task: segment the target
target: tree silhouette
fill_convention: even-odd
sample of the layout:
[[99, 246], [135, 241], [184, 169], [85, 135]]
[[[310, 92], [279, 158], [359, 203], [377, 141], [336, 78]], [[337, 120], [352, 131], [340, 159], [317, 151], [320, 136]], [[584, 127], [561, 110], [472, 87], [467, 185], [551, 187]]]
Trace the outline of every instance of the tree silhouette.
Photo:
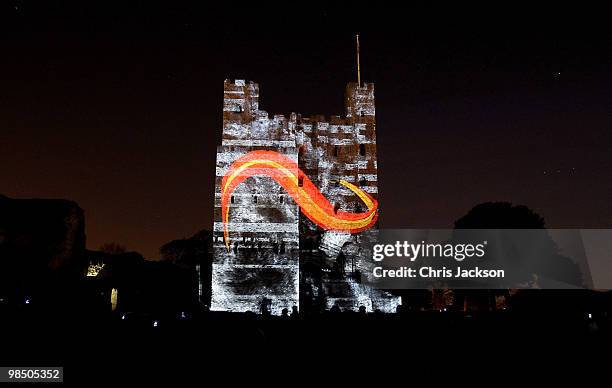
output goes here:
[[456, 229], [541, 229], [545, 227], [545, 223], [544, 218], [527, 207], [522, 205], [513, 205], [507, 202], [486, 202], [478, 205], [474, 207], [464, 216], [457, 220], [454, 224]]
[[170, 262], [191, 265], [198, 263], [206, 259], [206, 257], [211, 248], [212, 238], [212, 232], [207, 230], [203, 230], [188, 238], [173, 240], [163, 245], [160, 249], [160, 254], [163, 259]]
[[[477, 205], [466, 214], [455, 222], [455, 229], [545, 229], [545, 219], [527, 206], [513, 204], [506, 202], [488, 202]], [[540, 277], [552, 279], [579, 287], [583, 285], [582, 276], [578, 265], [569, 258], [558, 253], [558, 249], [554, 241], [546, 233], [545, 252], [533, 263], [526, 263], [528, 270], [537, 273]], [[494, 296], [500, 291], [482, 290], [462, 290], [459, 296], [465, 300], [470, 300], [482, 306], [483, 304], [492, 305]], [[521, 296], [529, 295], [531, 300], [541, 299], [540, 294], [536, 295], [532, 292], [526, 294], [523, 289]], [[536, 304], [541, 304], [541, 301]]]
[[104, 243], [98, 250], [102, 252], [111, 255], [117, 255], [122, 254], [127, 252], [127, 247], [124, 245], [118, 243], [112, 242], [108, 243]]

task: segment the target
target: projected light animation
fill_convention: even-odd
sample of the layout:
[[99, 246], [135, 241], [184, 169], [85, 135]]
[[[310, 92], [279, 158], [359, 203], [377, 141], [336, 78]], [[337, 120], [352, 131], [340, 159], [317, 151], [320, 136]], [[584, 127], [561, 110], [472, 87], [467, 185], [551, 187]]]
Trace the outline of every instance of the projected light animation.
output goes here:
[[249, 177], [259, 175], [266, 175], [272, 178], [283, 187], [299, 206], [302, 212], [317, 225], [326, 230], [346, 231], [352, 233], [357, 233], [370, 228], [374, 225], [377, 219], [378, 201], [358, 187], [344, 180], [338, 180], [339, 184], [354, 192], [367, 207], [367, 211], [354, 213], [337, 210], [301, 170], [295, 162], [286, 156], [274, 151], [259, 150], [250, 152], [233, 162], [222, 181], [222, 220], [224, 228], [224, 239], [227, 250], [230, 251], [229, 222], [231, 196], [236, 187]]
[[295, 112], [289, 115], [271, 114], [259, 108], [260, 90], [258, 83], [239, 79], [224, 81], [222, 138], [217, 150], [216, 160], [210, 302], [202, 294], [202, 303], [209, 304], [212, 311], [240, 312], [249, 311], [280, 315], [283, 309], [316, 312], [337, 305], [340, 309], [357, 311], [362, 305], [369, 311], [394, 312], [401, 301], [399, 297], [360, 282], [362, 272], [369, 264], [368, 252], [361, 248], [364, 242], [377, 238], [377, 220], [379, 215], [374, 84], [370, 83], [350, 82], [345, 87], [344, 115], [316, 115], [309, 117]]

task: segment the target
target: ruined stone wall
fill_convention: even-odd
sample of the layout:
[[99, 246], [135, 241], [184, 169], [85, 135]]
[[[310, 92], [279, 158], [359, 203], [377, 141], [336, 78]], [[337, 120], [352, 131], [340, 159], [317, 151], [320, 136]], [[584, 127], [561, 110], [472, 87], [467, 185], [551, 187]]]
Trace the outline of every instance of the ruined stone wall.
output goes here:
[[375, 119], [374, 84], [348, 83], [346, 90], [345, 103], [346, 117], [332, 116], [327, 120], [324, 116], [306, 117], [293, 113], [287, 118], [281, 115], [270, 117], [267, 112], [259, 110], [259, 88], [257, 84], [237, 80], [224, 82], [223, 141], [217, 153], [212, 310], [257, 311], [263, 298], [271, 299], [273, 314], [298, 304], [298, 294], [302, 305], [314, 303], [321, 308], [329, 308], [335, 304], [346, 309], [356, 309], [363, 304], [369, 310], [394, 311], [399, 299], [359, 284], [359, 271], [364, 262], [363, 254], [359, 251], [360, 239], [374, 236], [377, 228], [355, 235], [341, 232], [323, 231], [302, 214], [293, 200], [270, 177], [253, 177], [248, 179], [235, 190], [230, 219], [230, 232], [233, 242], [231, 252], [227, 252], [224, 245], [220, 209], [220, 186], [224, 173], [234, 160], [248, 152], [259, 149], [273, 150], [284, 154], [297, 161], [300, 168], [339, 211], [360, 212], [367, 210], [357, 196], [337, 183], [341, 179], [359, 186], [374, 197], [378, 197]]
[[11, 199], [0, 195], [0, 291], [12, 294], [15, 290], [45, 293], [45, 287], [48, 281], [59, 276], [63, 279], [77, 281], [88, 267], [84, 256], [86, 240], [84, 211], [74, 202], [65, 200], [39, 199]]
[[[346, 87], [345, 100], [346, 117], [331, 116], [329, 120], [319, 117], [303, 120], [298, 129], [297, 141], [301, 151], [299, 159], [300, 168], [305, 171], [325, 196], [338, 210], [350, 212], [362, 212], [367, 209], [356, 195], [339, 184], [338, 180], [345, 180], [360, 187], [376, 199], [378, 195], [374, 85], [370, 83], [359, 85], [350, 82]], [[370, 311], [377, 309], [388, 312], [394, 311], [400, 300], [386, 293], [360, 285], [360, 276], [368, 262], [360, 249], [362, 238], [375, 238], [378, 226], [355, 235], [334, 231], [323, 231], [302, 215], [300, 221], [301, 262], [310, 264], [302, 272], [302, 299], [316, 297], [320, 308], [328, 309], [335, 305], [345, 309], [356, 310], [363, 305]], [[318, 273], [308, 272], [312, 268], [316, 268]]]
[[294, 135], [290, 129], [287, 120], [282, 116], [269, 117], [267, 112], [258, 110], [258, 88], [257, 84], [238, 81], [225, 83], [222, 144], [217, 151], [213, 252], [211, 309], [223, 311], [260, 311], [263, 299], [269, 299], [272, 314], [279, 314], [284, 307], [291, 310], [292, 306], [298, 306], [299, 272], [299, 243], [298, 226], [299, 208], [293, 200], [272, 178], [265, 176], [251, 177], [237, 187], [232, 196], [229, 227], [231, 246], [228, 253], [223, 238], [223, 225], [221, 221], [221, 182], [229, 166], [238, 158], [251, 151], [262, 149], [282, 153], [297, 162], [297, 150]]

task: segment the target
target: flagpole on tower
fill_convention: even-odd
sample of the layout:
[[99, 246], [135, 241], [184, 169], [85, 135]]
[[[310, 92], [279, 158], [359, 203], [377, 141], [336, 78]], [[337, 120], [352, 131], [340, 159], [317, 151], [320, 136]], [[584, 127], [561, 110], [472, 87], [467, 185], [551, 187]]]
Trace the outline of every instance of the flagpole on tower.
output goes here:
[[359, 34], [356, 34], [356, 51], [357, 57], [356, 55], [357, 67], [357, 76], [358, 86], [361, 87], [360, 74], [360, 53], [359, 38]]

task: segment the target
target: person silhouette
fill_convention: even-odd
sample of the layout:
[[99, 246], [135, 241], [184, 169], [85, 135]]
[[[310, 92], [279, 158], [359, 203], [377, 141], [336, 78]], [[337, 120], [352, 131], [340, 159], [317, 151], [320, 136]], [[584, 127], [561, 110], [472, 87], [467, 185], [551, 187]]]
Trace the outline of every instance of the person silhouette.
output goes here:
[[299, 316], [299, 314], [298, 307], [294, 305], [293, 307], [292, 305], [292, 311], [290, 315], [293, 318], [298, 318]]
[[361, 305], [359, 308], [359, 315], [361, 316], [365, 316], [367, 315], [367, 311], [365, 306]]

